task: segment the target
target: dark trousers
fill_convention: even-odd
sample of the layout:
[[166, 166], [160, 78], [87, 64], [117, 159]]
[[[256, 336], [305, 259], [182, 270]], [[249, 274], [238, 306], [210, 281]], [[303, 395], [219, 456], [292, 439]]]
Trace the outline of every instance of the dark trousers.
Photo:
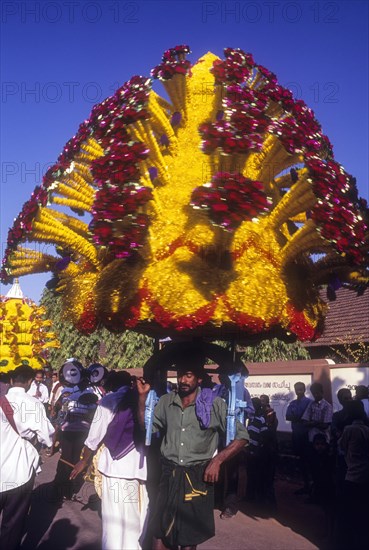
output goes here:
[[262, 449], [256, 454], [250, 453], [247, 457], [247, 486], [246, 499], [252, 501], [253, 501], [270, 509], [270, 511], [274, 510], [276, 505], [276, 501], [274, 489], [274, 481], [277, 458], [275, 452], [267, 449]]
[[75, 465], [80, 460], [80, 456], [87, 434], [86, 432], [71, 432], [65, 431], [60, 433], [60, 440], [62, 451], [57, 467], [56, 475], [54, 479], [54, 485], [57, 497], [62, 498], [63, 496], [70, 500], [74, 493], [77, 493], [83, 484], [83, 480], [82, 476], [75, 480], [70, 480], [69, 477], [73, 468], [70, 464]]
[[30, 506], [32, 491], [34, 483], [35, 475], [32, 475], [31, 479], [26, 483], [14, 489], [0, 493], [0, 511], [3, 515], [2, 516], [0, 536], [0, 550], [14, 550], [19, 548], [21, 542], [25, 520]]
[[302, 476], [305, 489], [308, 489], [310, 484], [309, 467], [309, 458], [310, 450], [308, 438], [308, 435], [303, 433], [292, 433], [292, 441], [295, 454], [299, 457], [299, 468]]
[[224, 467], [223, 500], [221, 506], [222, 510], [229, 508], [232, 513], [236, 513], [238, 509], [238, 502], [244, 497], [246, 489], [246, 455], [244, 451], [240, 451], [236, 456], [225, 462]]
[[258, 454], [250, 452], [247, 457], [247, 487], [246, 498], [251, 501], [255, 501], [259, 504], [264, 504], [266, 499], [265, 488], [265, 482], [264, 475], [266, 460], [264, 453], [258, 453]]

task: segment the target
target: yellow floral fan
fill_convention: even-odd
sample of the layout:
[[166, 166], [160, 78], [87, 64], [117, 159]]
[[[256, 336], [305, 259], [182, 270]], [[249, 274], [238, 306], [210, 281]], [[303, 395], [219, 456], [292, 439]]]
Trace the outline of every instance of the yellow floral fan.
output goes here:
[[50, 331], [52, 322], [44, 319], [45, 309], [37, 306], [34, 302], [24, 297], [17, 279], [7, 295], [0, 297], [0, 372], [7, 372], [22, 364], [28, 365], [35, 369], [42, 368], [46, 362], [46, 353], [49, 348], [59, 347], [59, 342], [54, 332]]
[[[367, 206], [357, 195], [355, 180], [334, 160], [331, 146], [310, 109], [277, 82], [276, 76], [239, 49], [226, 49], [224, 61], [209, 53], [192, 66], [186, 58], [188, 46], [177, 46], [165, 52], [162, 63], [152, 71], [152, 77], [163, 82], [169, 102], [152, 90], [153, 78], [133, 77], [112, 96], [93, 108], [90, 118], [82, 124], [19, 215], [9, 234], [2, 279], [43, 271], [53, 271], [57, 281], [57, 290], [63, 294], [65, 312], [82, 332], [92, 332], [99, 322], [116, 331], [132, 328], [151, 334], [187, 333], [225, 338], [243, 335], [293, 334], [302, 339], [314, 339], [320, 330], [326, 304], [318, 297], [321, 284], [366, 284], [368, 280]], [[56, 255], [46, 255], [21, 245], [26, 241], [55, 243]], [[78, 218], [87, 214], [87, 222]]]

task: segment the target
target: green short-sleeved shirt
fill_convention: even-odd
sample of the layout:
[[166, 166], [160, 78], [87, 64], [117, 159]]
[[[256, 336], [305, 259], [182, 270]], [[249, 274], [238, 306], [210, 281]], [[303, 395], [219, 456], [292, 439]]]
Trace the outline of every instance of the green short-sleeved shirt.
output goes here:
[[[187, 466], [211, 459], [218, 448], [219, 440], [219, 435], [224, 435], [226, 431], [226, 424], [227, 406], [224, 400], [218, 397], [214, 401], [212, 405], [210, 423], [208, 429], [201, 429], [195, 411], [195, 402], [184, 409], [178, 393], [172, 392], [161, 397], [154, 410], [153, 431], [163, 430], [164, 435], [161, 447], [161, 454], [167, 459], [179, 465]], [[244, 439], [245, 443], [250, 439], [247, 430], [238, 420], [236, 426], [236, 439]]]

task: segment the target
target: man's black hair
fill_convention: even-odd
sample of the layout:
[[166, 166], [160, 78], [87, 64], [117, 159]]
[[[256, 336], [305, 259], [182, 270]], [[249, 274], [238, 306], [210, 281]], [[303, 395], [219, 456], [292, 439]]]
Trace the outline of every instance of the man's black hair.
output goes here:
[[27, 365], [21, 365], [14, 369], [11, 374], [11, 379], [15, 382], [21, 383], [23, 384], [27, 382], [32, 379], [34, 379], [35, 373], [34, 369]]
[[356, 386], [356, 398], [359, 399], [365, 399], [369, 397], [369, 388], [364, 385], [360, 385]]
[[348, 394], [351, 401], [352, 396], [351, 392], [349, 388], [341, 388], [337, 393], [337, 397], [340, 403], [341, 403], [342, 397]]
[[183, 353], [176, 359], [176, 363], [177, 371], [184, 371], [184, 370], [192, 372], [196, 376], [201, 379], [205, 372], [204, 366], [205, 362], [205, 358], [204, 355], [196, 351], [190, 350]]
[[366, 421], [366, 415], [362, 401], [358, 400], [352, 400], [347, 403], [346, 408], [346, 417], [348, 421], [352, 423], [355, 420], [361, 420]]
[[124, 386], [131, 386], [132, 378], [129, 372], [123, 370], [121, 371], [111, 371], [108, 375], [104, 387], [106, 391], [116, 391], [120, 388]]
[[267, 394], [263, 394], [260, 396], [260, 400], [262, 398], [266, 398], [267, 403], [270, 404], [270, 399], [268, 395]]
[[257, 413], [261, 413], [262, 409], [262, 404], [260, 398], [256, 397], [255, 397], [253, 398], [252, 399], [252, 403], [256, 414]]
[[10, 381], [10, 372], [0, 372], [0, 381], [4, 383], [9, 383]]
[[313, 392], [311, 391], [317, 390], [323, 393], [323, 385], [319, 382], [313, 382], [310, 387], [310, 391]]

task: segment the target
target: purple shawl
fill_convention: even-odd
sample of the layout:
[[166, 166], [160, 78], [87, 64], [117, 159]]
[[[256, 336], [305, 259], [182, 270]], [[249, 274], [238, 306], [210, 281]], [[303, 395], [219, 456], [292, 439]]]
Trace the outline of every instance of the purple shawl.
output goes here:
[[209, 427], [211, 418], [211, 411], [214, 399], [221, 396], [223, 390], [223, 386], [219, 385], [215, 385], [213, 389], [207, 388], [202, 388], [197, 397], [195, 403], [195, 409], [196, 415], [199, 421], [201, 429], [206, 429]]
[[103, 442], [109, 451], [113, 460], [118, 460], [128, 454], [131, 450], [135, 448], [134, 436], [135, 430], [135, 422], [131, 399], [130, 399], [132, 390], [127, 386], [127, 391], [124, 392], [122, 399], [117, 408], [113, 419], [109, 425], [105, 436]]

